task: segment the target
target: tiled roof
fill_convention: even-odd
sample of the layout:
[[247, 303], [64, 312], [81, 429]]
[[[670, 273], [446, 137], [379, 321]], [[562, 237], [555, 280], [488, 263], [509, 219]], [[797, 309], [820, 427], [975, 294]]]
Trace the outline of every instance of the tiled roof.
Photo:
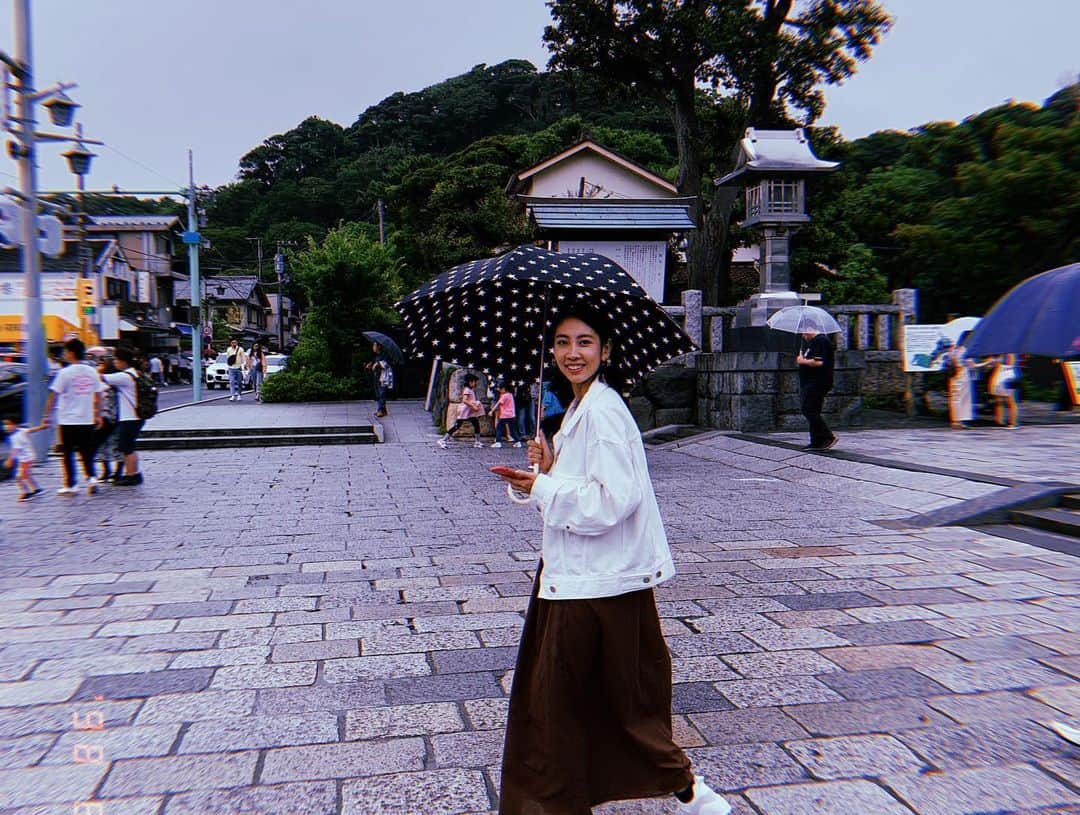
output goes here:
[[87, 230], [94, 231], [160, 231], [169, 230], [179, 224], [179, 217], [170, 215], [110, 215], [106, 216], [89, 216]]
[[[245, 301], [249, 299], [258, 280], [255, 275], [249, 276], [223, 276], [203, 278], [204, 299], [208, 293], [219, 300], [230, 300]], [[190, 302], [191, 296], [190, 279], [184, 278], [175, 281], [174, 288], [174, 300]], [[221, 295], [217, 291], [219, 287], [225, 290]]]
[[695, 229], [695, 224], [688, 212], [688, 204], [685, 200], [666, 202], [662, 200], [635, 202], [620, 201], [607, 199], [600, 201], [585, 199], [535, 199], [527, 205], [539, 228], [545, 229], [663, 230], [676, 231]]

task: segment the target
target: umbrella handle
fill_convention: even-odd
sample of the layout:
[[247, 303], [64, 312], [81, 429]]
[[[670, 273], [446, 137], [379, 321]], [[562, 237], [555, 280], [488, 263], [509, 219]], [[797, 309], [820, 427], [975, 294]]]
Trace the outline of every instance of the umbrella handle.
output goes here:
[[[513, 503], [520, 505], [527, 505], [531, 503], [531, 495], [514, 490], [513, 485], [507, 484], [507, 492], [508, 496]], [[539, 464], [533, 464], [530, 469], [535, 474], [539, 474]]]

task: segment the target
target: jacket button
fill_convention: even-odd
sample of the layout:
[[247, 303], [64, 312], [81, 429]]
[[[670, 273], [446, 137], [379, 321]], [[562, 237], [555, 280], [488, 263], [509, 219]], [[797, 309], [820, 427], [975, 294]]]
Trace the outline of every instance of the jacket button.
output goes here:
[[660, 578], [662, 575], [662, 571], [659, 571], [655, 573], [656, 578]]
[[566, 530], [570, 530], [571, 528], [571, 526], [570, 525], [566, 525], [565, 528]]
[[647, 576], [643, 578], [643, 583], [647, 583], [646, 584], [650, 582], [650, 578]]
[[555, 593], [556, 592], [556, 588], [555, 586], [551, 586], [550, 585], [549, 590], [551, 593]]

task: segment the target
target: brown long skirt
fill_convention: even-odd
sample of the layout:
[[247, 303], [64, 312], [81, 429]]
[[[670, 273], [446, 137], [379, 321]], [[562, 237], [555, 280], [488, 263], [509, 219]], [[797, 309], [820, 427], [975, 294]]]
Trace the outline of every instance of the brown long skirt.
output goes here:
[[538, 568], [519, 649], [510, 702], [501, 780], [500, 815], [589, 815], [591, 807], [607, 801], [653, 797], [683, 789], [694, 781], [688, 757], [673, 741], [671, 718], [671, 659], [662, 634], [652, 588], [609, 598], [550, 601], [537, 597], [542, 561]]

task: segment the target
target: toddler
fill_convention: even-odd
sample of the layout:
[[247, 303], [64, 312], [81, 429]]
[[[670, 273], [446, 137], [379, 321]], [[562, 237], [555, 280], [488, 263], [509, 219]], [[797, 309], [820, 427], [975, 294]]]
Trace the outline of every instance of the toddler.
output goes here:
[[10, 452], [5, 464], [8, 468], [17, 467], [15, 479], [20, 489], [19, 501], [27, 501], [42, 492], [32, 475], [32, 468], [37, 459], [30, 434], [45, 428], [44, 424], [31, 428], [20, 428], [13, 417], [5, 417], [3, 421], [4, 430], [7, 435], [10, 448]]
[[513, 446], [519, 448], [523, 446], [517, 429], [517, 413], [511, 386], [504, 381], [499, 387], [500, 394], [490, 413], [496, 419], [495, 440], [491, 446], [495, 448], [501, 448], [504, 429], [508, 431], [513, 442]]

